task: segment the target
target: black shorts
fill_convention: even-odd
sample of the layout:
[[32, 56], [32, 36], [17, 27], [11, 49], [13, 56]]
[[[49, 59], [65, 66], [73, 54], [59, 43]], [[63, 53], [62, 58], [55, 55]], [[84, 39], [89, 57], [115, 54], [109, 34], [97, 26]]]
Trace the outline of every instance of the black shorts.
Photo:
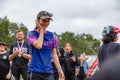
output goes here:
[[14, 76], [16, 80], [20, 80], [20, 74], [22, 76], [23, 80], [27, 80], [27, 66], [22, 66], [22, 67], [14, 65], [14, 67], [13, 65], [11, 69], [13, 70], [11, 70], [13, 75]]
[[27, 79], [30, 80], [56, 80], [54, 78], [54, 74], [50, 73], [42, 73], [34, 72], [30, 72], [29, 74], [28, 72]]

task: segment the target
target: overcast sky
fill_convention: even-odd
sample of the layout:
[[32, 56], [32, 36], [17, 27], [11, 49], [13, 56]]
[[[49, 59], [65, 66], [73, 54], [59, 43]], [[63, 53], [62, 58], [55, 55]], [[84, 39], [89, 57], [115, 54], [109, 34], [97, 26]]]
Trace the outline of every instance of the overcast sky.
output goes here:
[[63, 32], [68, 31], [81, 34], [82, 33], [87, 33], [91, 34], [96, 38], [101, 38], [101, 34], [103, 27], [110, 25], [119, 26], [120, 28], [120, 8], [119, 3], [120, 5], [120, 0], [0, 0], [0, 17], [2, 17], [7, 16], [8, 18], [11, 22], [22, 23], [30, 30], [31, 30], [34, 28], [35, 24], [34, 20], [36, 19], [36, 16], [39, 11], [45, 10], [49, 12], [53, 13], [53, 20], [48, 28], [48, 30], [55, 32], [58, 34], [60, 34]]

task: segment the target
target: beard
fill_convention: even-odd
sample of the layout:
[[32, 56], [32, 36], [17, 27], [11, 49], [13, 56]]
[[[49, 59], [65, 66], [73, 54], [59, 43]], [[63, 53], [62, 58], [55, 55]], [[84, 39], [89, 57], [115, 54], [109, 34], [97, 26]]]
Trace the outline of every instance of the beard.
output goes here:
[[20, 42], [24, 39], [18, 39], [19, 43]]

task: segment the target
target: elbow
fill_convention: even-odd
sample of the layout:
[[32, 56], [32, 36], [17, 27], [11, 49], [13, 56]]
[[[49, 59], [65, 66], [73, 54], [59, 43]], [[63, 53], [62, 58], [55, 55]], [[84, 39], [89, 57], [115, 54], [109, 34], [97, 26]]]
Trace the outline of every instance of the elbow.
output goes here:
[[42, 48], [42, 45], [35, 43], [32, 44], [35, 48], [40, 49]]

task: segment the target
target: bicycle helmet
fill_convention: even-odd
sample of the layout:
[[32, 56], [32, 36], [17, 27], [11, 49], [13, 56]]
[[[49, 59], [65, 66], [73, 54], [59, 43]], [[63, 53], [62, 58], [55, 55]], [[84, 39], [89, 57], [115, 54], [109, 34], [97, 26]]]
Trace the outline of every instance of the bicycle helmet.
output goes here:
[[103, 31], [102, 32], [103, 37], [104, 36], [109, 34], [110, 33], [116, 34], [120, 33], [120, 29], [118, 27], [114, 26], [107, 26], [109, 27], [104, 27]]

